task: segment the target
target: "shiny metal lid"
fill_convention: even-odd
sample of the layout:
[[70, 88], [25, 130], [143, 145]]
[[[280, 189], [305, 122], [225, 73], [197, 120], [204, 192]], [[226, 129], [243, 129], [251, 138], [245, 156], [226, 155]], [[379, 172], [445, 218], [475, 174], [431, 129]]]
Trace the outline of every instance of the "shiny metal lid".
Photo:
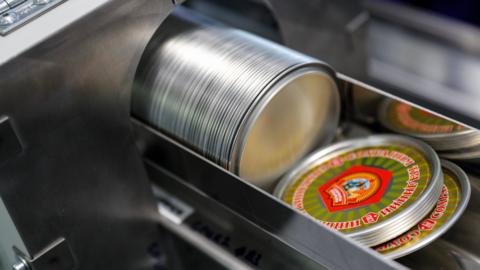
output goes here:
[[237, 136], [239, 144], [233, 153], [232, 162], [234, 172], [243, 178], [259, 186], [263, 187], [282, 174], [316, 145], [324, 145], [332, 140], [339, 122], [340, 108], [340, 100], [336, 83], [331, 75], [321, 65], [311, 65], [299, 68], [290, 72], [282, 79], [275, 83], [272, 87], [247, 116], [245, 122]]
[[275, 191], [275, 195], [292, 206], [323, 224], [346, 234], [364, 245], [371, 246], [382, 243], [403, 233], [416, 224], [433, 208], [442, 188], [443, 180], [439, 159], [431, 147], [420, 141], [403, 136], [391, 135], [377, 135], [364, 138], [345, 141], [320, 150], [304, 160], [299, 166], [281, 180]]
[[442, 160], [442, 167], [444, 175], [444, 183], [442, 190], [435, 207], [422, 221], [400, 236], [387, 242], [377, 246], [374, 249], [389, 258], [395, 259], [404, 256], [417, 250], [427, 245], [439, 237], [449, 229], [458, 219], [464, 211], [468, 203], [470, 196], [470, 184], [467, 176], [461, 168], [454, 164], [448, 161]]
[[197, 18], [188, 12], [181, 12], [168, 18], [150, 42], [138, 69], [132, 93], [132, 112], [135, 117], [180, 142], [221, 166], [257, 186], [267, 189], [293, 164], [314, 147], [328, 143], [333, 139], [340, 114], [340, 100], [335, 71], [323, 62], [246, 32]]
[[391, 99], [386, 99], [382, 102], [378, 112], [378, 118], [382, 125], [395, 132], [412, 136], [419, 138], [427, 142], [436, 150], [446, 150], [470, 147], [480, 145], [480, 133], [477, 131], [435, 115], [427, 111], [400, 101]]

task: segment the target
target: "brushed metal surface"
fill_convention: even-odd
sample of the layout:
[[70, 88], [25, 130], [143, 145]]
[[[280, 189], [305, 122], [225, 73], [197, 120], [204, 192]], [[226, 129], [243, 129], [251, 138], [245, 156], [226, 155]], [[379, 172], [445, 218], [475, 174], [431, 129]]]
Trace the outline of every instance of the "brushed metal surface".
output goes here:
[[[334, 72], [324, 63], [254, 35], [210, 21], [187, 9], [178, 9], [162, 26], [152, 39], [141, 61], [132, 96], [132, 109], [135, 116], [177, 139], [228, 170], [263, 188], [272, 186], [272, 181], [316, 145], [324, 145], [333, 139], [339, 116], [339, 97]], [[290, 108], [286, 114], [285, 107]]]
[[251, 267], [262, 269], [305, 269], [314, 270], [324, 269], [324, 267], [306, 256], [284, 241], [234, 212], [212, 198], [203, 195], [195, 190], [195, 188], [183, 180], [176, 177], [158, 165], [146, 159], [147, 170], [157, 190], [160, 184], [164, 192], [169, 192], [169, 196], [175, 193], [176, 199], [195, 207], [194, 212], [186, 219], [179, 223], [186, 229], [196, 232], [203, 236], [219, 248], [224, 250], [231, 254]]
[[134, 74], [142, 52], [153, 33], [174, 6], [170, 0], [140, 1], [115, 0], [76, 22], [37, 46], [0, 66], [0, 115], [7, 115], [15, 124], [17, 135], [22, 138], [24, 149], [22, 154], [0, 164], [0, 195], [27, 248], [26, 253], [33, 257], [54, 240], [63, 237], [71, 248], [78, 269], [146, 269], [151, 267], [147, 248], [155, 232], [154, 218], [157, 214], [154, 201], [143, 165], [130, 133], [130, 92]]
[[69, 0], [45, 14], [35, 19], [35, 22], [27, 24], [6, 36], [0, 36], [0, 65], [12, 59], [50, 37], [76, 21], [97, 9], [111, 0], [91, 0], [87, 1], [79, 0]]
[[[232, 211], [287, 244], [294, 250], [313, 261], [329, 269], [404, 269], [403, 266], [392, 261], [384, 259], [377, 253], [365, 247], [360, 246], [339, 233], [322, 226], [265, 192], [223, 169], [217, 165], [138, 120], [133, 119], [138, 146], [144, 157], [150, 161], [149, 167], [156, 166], [176, 180], [167, 182], [181, 181], [202, 196], [210, 197], [216, 203]], [[160, 179], [161, 174], [149, 169], [154, 181], [162, 188], [162, 183]], [[211, 215], [216, 215], [212, 209]]]

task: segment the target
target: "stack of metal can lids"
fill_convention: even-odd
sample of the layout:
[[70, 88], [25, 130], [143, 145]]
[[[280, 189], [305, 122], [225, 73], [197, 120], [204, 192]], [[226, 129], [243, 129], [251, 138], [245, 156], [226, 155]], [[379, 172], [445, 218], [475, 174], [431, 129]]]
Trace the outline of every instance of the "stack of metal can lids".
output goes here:
[[344, 141], [322, 149], [308, 157], [282, 179], [275, 190], [275, 195], [298, 210], [331, 228], [344, 233], [362, 244], [369, 246], [392, 258], [403, 256], [426, 245], [448, 229], [462, 213], [469, 199], [469, 183], [466, 175], [461, 169], [449, 162], [441, 162], [434, 150], [427, 143], [401, 135], [376, 135], [364, 138]]
[[387, 128], [393, 131], [418, 138], [426, 142], [434, 148], [440, 156], [450, 159], [459, 159], [463, 160], [476, 159], [480, 158], [480, 132], [437, 116], [429, 112], [403, 102], [391, 99], [385, 99], [381, 105], [378, 114], [381, 124]]
[[441, 193], [434, 208], [423, 220], [403, 234], [389, 241], [374, 247], [375, 250], [393, 259], [406, 255], [427, 245], [449, 229], [461, 215], [465, 209], [468, 203], [470, 195], [470, 187], [468, 179], [465, 173], [456, 165], [448, 161], [442, 160], [442, 168], [444, 175], [444, 182]]
[[[329, 144], [334, 137], [340, 114], [340, 99], [335, 72], [324, 63], [264, 39], [239, 30], [216, 24], [204, 24], [202, 20], [196, 20], [194, 15], [182, 12], [168, 18], [150, 42], [137, 72], [132, 99], [132, 111], [135, 116], [157, 129], [173, 137], [219, 165], [257, 186], [267, 189], [289, 168], [316, 146]], [[296, 132], [285, 132], [292, 129]]]

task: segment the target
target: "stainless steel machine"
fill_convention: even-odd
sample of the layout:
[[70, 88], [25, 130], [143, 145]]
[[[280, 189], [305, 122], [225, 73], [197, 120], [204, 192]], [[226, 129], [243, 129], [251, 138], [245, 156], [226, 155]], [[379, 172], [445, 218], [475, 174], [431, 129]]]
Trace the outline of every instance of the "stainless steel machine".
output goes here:
[[0, 269], [61, 270], [76, 269], [402, 269], [406, 267], [429, 269], [478, 269], [480, 265], [480, 222], [478, 170], [476, 160], [458, 163], [471, 177], [472, 197], [465, 213], [448, 233], [424, 249], [396, 261], [386, 259], [375, 252], [311, 220], [275, 198], [271, 194], [248, 183], [131, 114], [131, 92], [138, 79], [137, 70], [148, 53], [144, 50], [167, 16], [178, 6], [184, 5], [202, 15], [261, 36], [328, 63], [335, 70], [342, 99], [341, 124], [337, 132], [337, 138], [353, 137], [381, 131], [375, 118], [375, 104], [384, 97], [400, 98], [473, 128], [480, 128], [480, 94], [479, 25], [467, 11], [473, 12], [476, 4], [462, 9], [454, 4], [438, 9], [434, 5], [414, 6], [411, 1], [251, 0], [247, 1], [207, 0], [108, 0], [0, 0]]

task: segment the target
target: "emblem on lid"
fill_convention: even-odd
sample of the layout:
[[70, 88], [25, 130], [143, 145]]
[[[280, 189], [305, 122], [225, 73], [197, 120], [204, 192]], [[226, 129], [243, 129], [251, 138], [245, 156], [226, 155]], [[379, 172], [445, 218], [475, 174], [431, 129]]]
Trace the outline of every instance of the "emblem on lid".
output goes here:
[[323, 201], [329, 212], [333, 212], [357, 207], [366, 205], [380, 201], [389, 183], [393, 173], [390, 171], [373, 167], [363, 166], [354, 166], [318, 188], [318, 191]]

